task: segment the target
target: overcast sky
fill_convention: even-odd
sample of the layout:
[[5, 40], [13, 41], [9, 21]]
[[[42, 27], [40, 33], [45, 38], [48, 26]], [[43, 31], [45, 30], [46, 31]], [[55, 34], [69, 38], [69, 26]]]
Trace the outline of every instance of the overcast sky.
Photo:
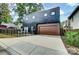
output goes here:
[[[68, 17], [73, 11], [77, 6], [78, 5], [79, 5], [78, 3], [74, 4], [70, 3], [43, 3], [44, 8], [45, 10], [57, 7], [60, 7], [60, 21], [68, 20], [67, 19]], [[16, 8], [16, 4], [10, 4], [10, 9], [12, 12], [11, 14], [15, 22], [18, 17], [16, 12], [15, 14], [15, 12], [11, 10], [12, 8]]]

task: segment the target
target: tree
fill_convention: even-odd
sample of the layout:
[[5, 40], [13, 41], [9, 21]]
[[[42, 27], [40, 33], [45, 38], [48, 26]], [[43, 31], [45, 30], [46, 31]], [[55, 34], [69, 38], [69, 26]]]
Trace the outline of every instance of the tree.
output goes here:
[[35, 12], [43, 9], [43, 6], [40, 2], [39, 4], [35, 3], [19, 3], [15, 4], [17, 5], [16, 13], [17, 12], [19, 16], [18, 20], [21, 21], [22, 20], [24, 15], [27, 15], [33, 12]]
[[40, 3], [36, 4], [38, 3], [27, 3], [26, 6], [26, 10], [28, 14], [32, 13], [33, 12], [39, 11], [43, 9], [44, 9], [42, 4]]
[[11, 22], [12, 18], [10, 14], [10, 11], [7, 3], [1, 3], [0, 6], [0, 23], [4, 22], [7, 23]]
[[18, 3], [16, 4], [17, 6], [16, 5], [17, 9], [15, 10], [18, 14], [19, 18], [18, 17], [18, 21], [22, 21], [20, 20], [23, 19], [23, 15], [26, 13], [25, 4], [26, 3]]
[[16, 12], [17, 12], [19, 17], [15, 23], [17, 25], [18, 25], [18, 23], [21, 28], [20, 23], [22, 25], [24, 25], [20, 22], [22, 22], [24, 16], [25, 16], [32, 13], [33, 12], [35, 12], [43, 9], [43, 6], [40, 2], [39, 4], [35, 3], [16, 3], [16, 7], [18, 8], [14, 9], [15, 11]]

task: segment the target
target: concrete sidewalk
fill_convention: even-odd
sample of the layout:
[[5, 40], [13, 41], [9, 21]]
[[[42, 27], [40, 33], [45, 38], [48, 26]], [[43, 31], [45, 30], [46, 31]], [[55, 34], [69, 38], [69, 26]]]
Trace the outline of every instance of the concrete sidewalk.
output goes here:
[[0, 39], [0, 45], [10, 52], [10, 53], [15, 54], [29, 55], [61, 55], [66, 54], [67, 55], [68, 54], [66, 49], [62, 41], [60, 36], [56, 36], [42, 35], [34, 35], [32, 36], [22, 37], [16, 38], [12, 38]]

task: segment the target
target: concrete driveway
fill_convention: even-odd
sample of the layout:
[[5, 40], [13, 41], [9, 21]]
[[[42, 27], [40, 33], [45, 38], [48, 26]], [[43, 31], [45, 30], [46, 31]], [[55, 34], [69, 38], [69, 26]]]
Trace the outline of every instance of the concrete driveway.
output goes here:
[[32, 36], [22, 37], [14, 38], [10, 38], [0, 39], [0, 46], [4, 48], [8, 53], [9, 51], [9, 54], [18, 55], [16, 54], [23, 55], [67, 55], [68, 53], [62, 41], [60, 36], [56, 36], [46, 35], [34, 35]]

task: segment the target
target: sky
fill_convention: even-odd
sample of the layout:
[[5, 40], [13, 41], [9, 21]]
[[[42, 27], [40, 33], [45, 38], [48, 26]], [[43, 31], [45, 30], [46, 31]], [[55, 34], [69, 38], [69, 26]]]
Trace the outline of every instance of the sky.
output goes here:
[[[68, 16], [72, 13], [77, 6], [78, 4], [79, 6], [79, 3], [43, 3], [43, 6], [45, 10], [52, 9], [50, 8], [60, 7], [60, 20], [61, 22], [67, 20]], [[16, 4], [10, 4], [9, 6], [11, 11], [12, 11], [11, 14], [14, 20], [12, 21], [16, 21], [17, 17], [18, 19], [18, 14], [13, 11], [11, 10], [14, 8], [16, 8]]]
[[47, 3], [43, 4], [43, 5], [46, 10], [49, 9], [57, 7], [60, 7], [60, 20], [61, 22], [67, 20], [68, 17], [74, 10], [79, 4], [79, 3]]

